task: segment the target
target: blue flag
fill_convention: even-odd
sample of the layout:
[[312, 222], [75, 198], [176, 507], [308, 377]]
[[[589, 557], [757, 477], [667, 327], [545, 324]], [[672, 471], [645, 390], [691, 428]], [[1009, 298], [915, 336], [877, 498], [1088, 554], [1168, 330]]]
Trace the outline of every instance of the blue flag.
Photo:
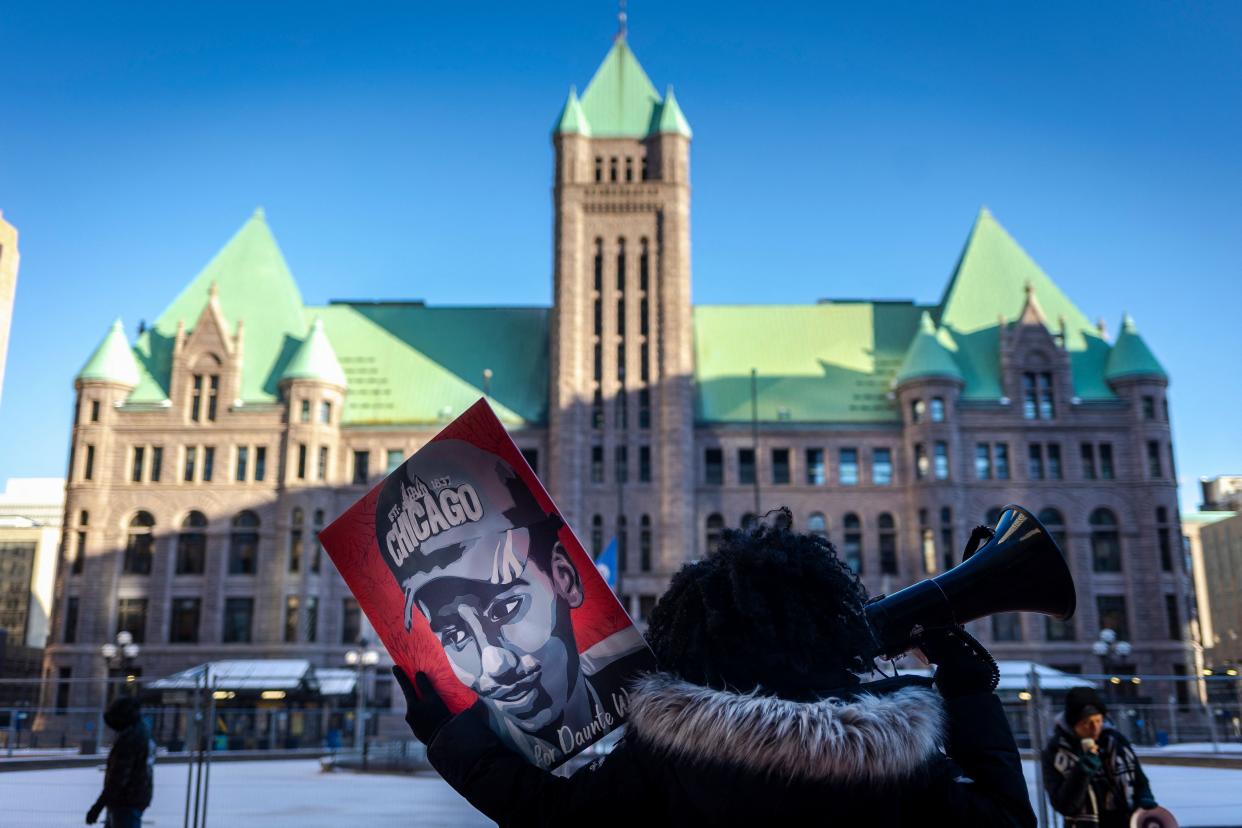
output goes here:
[[596, 566], [609, 588], [615, 590], [616, 586], [617, 562], [617, 542], [614, 536], [595, 561]]

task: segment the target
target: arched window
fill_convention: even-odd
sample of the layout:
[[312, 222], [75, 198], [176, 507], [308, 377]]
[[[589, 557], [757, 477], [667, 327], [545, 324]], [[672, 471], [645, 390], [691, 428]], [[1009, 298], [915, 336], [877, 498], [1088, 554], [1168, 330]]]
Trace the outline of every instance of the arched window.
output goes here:
[[591, 543], [592, 557], [597, 559], [603, 550], [603, 519], [601, 515], [597, 514], [592, 516], [591, 525]]
[[319, 540], [319, 535], [324, 526], [325, 513], [323, 509], [316, 509], [313, 515], [313, 529], [314, 539], [313, 552], [311, 560], [311, 572], [317, 575], [320, 571], [323, 552], [322, 546]]
[[625, 515], [620, 515], [617, 519], [617, 531], [616, 535], [618, 570], [623, 573], [628, 570], [628, 539], [627, 520]]
[[194, 575], [203, 574], [205, 568], [206, 534], [207, 520], [203, 513], [191, 510], [183, 519], [177, 541], [175, 572], [179, 575]]
[[753, 513], [747, 512], [742, 515], [741, 522], [741, 528], [744, 530], [751, 530], [757, 527], [758, 521], [757, 516]]
[[879, 515], [877, 522], [881, 574], [897, 575], [898, 567], [897, 536], [895, 520], [891, 514], [886, 512]]
[[295, 507], [291, 513], [289, 536], [289, 552], [288, 571], [294, 573], [300, 571], [304, 547], [304, 513], [301, 507]]
[[863, 535], [861, 521], [855, 513], [848, 513], [842, 518], [843, 540], [843, 549], [846, 563], [856, 574], [861, 574], [863, 570]]
[[718, 513], [713, 513], [707, 517], [706, 522], [705, 548], [706, 554], [710, 555], [717, 552], [721, 541], [724, 527], [724, 517]]
[[128, 524], [126, 545], [123, 561], [123, 574], [150, 575], [153, 554], [154, 542], [153, 530], [155, 523], [153, 516], [147, 511], [138, 511]]
[[826, 538], [828, 534], [826, 517], [820, 512], [814, 512], [808, 517], [807, 524], [807, 529], [810, 534]]
[[1045, 526], [1050, 536], [1057, 544], [1061, 550], [1063, 555], [1068, 555], [1067, 546], [1067, 540], [1064, 517], [1060, 511], [1054, 508], [1048, 507], [1040, 511], [1037, 516], [1038, 520]]
[[1093, 511], [1088, 519], [1091, 529], [1091, 541], [1093, 570], [1097, 572], [1122, 572], [1122, 555], [1117, 518], [1111, 510], [1101, 507]]
[[650, 572], [652, 568], [652, 542], [651, 521], [649, 515], [643, 514], [640, 520], [640, 571], [645, 572]]
[[261, 521], [254, 512], [245, 509], [233, 518], [230, 536], [228, 574], [256, 575], [259, 537], [258, 530]]

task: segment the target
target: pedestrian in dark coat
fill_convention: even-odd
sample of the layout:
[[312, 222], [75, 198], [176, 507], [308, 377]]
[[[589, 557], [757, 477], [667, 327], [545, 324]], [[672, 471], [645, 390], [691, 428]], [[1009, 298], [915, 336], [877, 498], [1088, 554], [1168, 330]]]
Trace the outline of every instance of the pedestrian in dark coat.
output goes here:
[[753, 532], [727, 534], [717, 554], [680, 570], [650, 616], [648, 638], [664, 671], [642, 677], [631, 689], [628, 731], [612, 753], [565, 779], [540, 770], [509, 750], [471, 710], [452, 717], [422, 672], [414, 683], [395, 669], [407, 698], [407, 718], [441, 776], [483, 813], [503, 826], [690, 825], [783, 824], [787, 819], [835, 825], [1031, 826], [1035, 824], [1016, 747], [993, 689], [995, 665], [949, 634], [929, 637], [924, 650], [940, 665], [935, 679], [893, 678], [863, 683], [872, 666], [862, 655], [871, 639], [863, 612], [865, 589], [824, 538], [765, 527]]
[[104, 715], [104, 723], [118, 734], [108, 756], [103, 791], [86, 816], [86, 824], [95, 824], [103, 810], [107, 809], [106, 828], [140, 828], [143, 811], [150, 805], [153, 791], [153, 767], [155, 756], [155, 746], [141, 714], [139, 702], [131, 697], [122, 697], [112, 703]]
[[1107, 709], [1093, 688], [1077, 687], [1068, 692], [1064, 712], [1057, 718], [1053, 735], [1042, 754], [1045, 786], [1054, 808], [1064, 816], [1066, 828], [1128, 828], [1134, 810], [1158, 806], [1130, 741], [1106, 722]]

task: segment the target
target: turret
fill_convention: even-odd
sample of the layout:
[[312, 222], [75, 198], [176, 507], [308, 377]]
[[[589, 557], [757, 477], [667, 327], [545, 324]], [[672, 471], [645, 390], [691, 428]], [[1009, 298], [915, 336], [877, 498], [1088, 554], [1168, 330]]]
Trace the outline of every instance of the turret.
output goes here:
[[304, 339], [281, 374], [279, 386], [286, 404], [289, 439], [285, 480], [291, 483], [326, 483], [334, 480], [333, 470], [337, 459], [332, 456], [337, 444], [336, 434], [340, 423], [347, 383], [347, 379], [320, 319], [316, 318]]

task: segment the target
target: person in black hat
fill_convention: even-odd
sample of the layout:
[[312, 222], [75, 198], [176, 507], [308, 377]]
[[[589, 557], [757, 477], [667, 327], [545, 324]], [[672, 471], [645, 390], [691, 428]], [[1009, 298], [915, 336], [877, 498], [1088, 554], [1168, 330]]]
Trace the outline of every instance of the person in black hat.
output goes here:
[[150, 805], [153, 791], [153, 768], [155, 757], [155, 746], [142, 716], [139, 701], [125, 695], [113, 702], [104, 714], [104, 723], [118, 734], [108, 757], [102, 793], [87, 813], [86, 824], [95, 824], [106, 807], [107, 811], [106, 828], [139, 828], [144, 810]]
[[1045, 786], [1054, 808], [1064, 816], [1066, 827], [1097, 826], [1101, 828], [1122, 828], [1129, 826], [1132, 813], [1139, 808], [1153, 808], [1157, 805], [1132, 745], [1124, 736], [1106, 722], [1107, 708], [1093, 687], [1075, 687], [1067, 694], [1064, 713], [1057, 719], [1053, 735], [1042, 754]]

